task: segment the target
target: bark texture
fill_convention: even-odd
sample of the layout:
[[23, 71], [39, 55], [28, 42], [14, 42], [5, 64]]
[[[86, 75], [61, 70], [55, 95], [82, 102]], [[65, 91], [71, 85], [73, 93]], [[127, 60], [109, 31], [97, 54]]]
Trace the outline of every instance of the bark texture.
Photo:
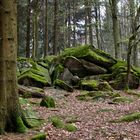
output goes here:
[[24, 125], [22, 119], [21, 120], [22, 115], [20, 111], [20, 107], [18, 98], [17, 89], [16, 69], [17, 48], [17, 18], [16, 20], [17, 14], [17, 4], [15, 0], [1, 0], [0, 3], [0, 52], [0, 74], [1, 72], [0, 81], [0, 129], [0, 133], [2, 133], [6, 130], [12, 131], [25, 132], [26, 127]]

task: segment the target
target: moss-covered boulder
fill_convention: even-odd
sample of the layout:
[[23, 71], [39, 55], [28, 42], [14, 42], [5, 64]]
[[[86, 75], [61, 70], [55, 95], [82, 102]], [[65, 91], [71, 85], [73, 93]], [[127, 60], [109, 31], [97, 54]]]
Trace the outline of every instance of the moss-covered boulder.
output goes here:
[[53, 126], [57, 128], [64, 128], [64, 123], [62, 119], [59, 117], [57, 116], [53, 116], [49, 118], [52, 123]]
[[46, 86], [50, 86], [51, 85], [50, 80], [50, 78], [48, 79], [45, 77], [43, 73], [34, 69], [30, 69], [20, 74], [20, 76], [18, 78], [18, 83], [22, 85], [29, 86], [42, 87]]
[[103, 67], [107, 68], [115, 64], [116, 62], [117, 61], [110, 56], [110, 55], [102, 51], [91, 46], [86, 45], [84, 46], [77, 46], [79, 47], [65, 49], [61, 56], [63, 58], [67, 57], [68, 56], [73, 56], [79, 59], [83, 59], [87, 61], [92, 62], [95, 64], [100, 66]]
[[97, 80], [81, 80], [80, 84], [79, 84], [81, 89], [83, 90], [92, 91], [113, 91], [112, 87], [110, 86], [108, 82], [104, 81], [105, 82], [101, 82]]
[[96, 90], [97, 92], [99, 83], [97, 80], [81, 80], [79, 84], [80, 88], [83, 90], [91, 91]]
[[40, 103], [40, 106], [47, 107], [48, 108], [55, 107], [55, 102], [53, 98], [49, 96], [45, 96], [47, 97], [44, 97]]
[[[109, 82], [112, 87], [117, 90], [125, 89], [126, 87], [126, 73], [123, 73], [123, 72], [119, 74], [114, 78], [114, 80]], [[138, 77], [131, 73], [129, 79], [129, 88], [132, 89], [137, 89], [139, 86], [139, 77]]]
[[59, 87], [69, 92], [73, 92], [73, 90], [74, 90], [72, 86], [69, 85], [65, 82], [59, 79], [56, 79], [54, 83], [55, 87]]
[[81, 78], [86, 76], [99, 74], [103, 74], [107, 72], [107, 70], [98, 66], [93, 63], [91, 63], [82, 59], [77, 59], [76, 57], [70, 56], [68, 58], [67, 56], [64, 62], [64, 66], [68, 68], [73, 74], [74, 75], [76, 75]]
[[[24, 119], [26, 124], [29, 128], [37, 127], [41, 125], [43, 121], [44, 120], [39, 119], [39, 116], [37, 112], [33, 110], [32, 106], [28, 100], [23, 98], [19, 98], [20, 103], [22, 107], [24, 107], [22, 111], [23, 115], [24, 115]], [[16, 120], [20, 122], [20, 117], [19, 120]]]

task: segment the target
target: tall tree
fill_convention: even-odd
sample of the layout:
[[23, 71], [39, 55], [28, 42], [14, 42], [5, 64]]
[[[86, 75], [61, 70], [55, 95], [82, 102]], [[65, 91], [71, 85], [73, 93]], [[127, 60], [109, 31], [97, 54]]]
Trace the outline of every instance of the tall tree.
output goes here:
[[88, 8], [87, 6], [88, 14], [88, 19], [89, 33], [89, 37], [90, 45], [93, 45], [93, 34], [92, 21], [92, 0], [87, 0], [88, 2]]
[[1, 74], [0, 79], [0, 133], [2, 133], [6, 130], [13, 130], [21, 132], [24, 132], [26, 129], [24, 125], [22, 120], [22, 116], [19, 103], [17, 89], [16, 69], [17, 48], [17, 18], [16, 20], [17, 12], [17, 4], [15, 0], [1, 0], [0, 3], [0, 66], [1, 64], [0, 71]]
[[48, 0], [46, 0], [44, 1], [45, 5], [45, 34], [44, 47], [44, 56], [47, 56], [48, 52]]
[[[135, 31], [134, 23], [135, 13], [135, 1], [133, 0], [129, 0], [130, 14], [130, 24], [131, 22], [130, 27], [131, 25], [130, 29], [131, 27], [131, 32], [134, 33]], [[137, 66], [137, 46], [136, 44], [133, 48], [133, 65]]]
[[127, 56], [127, 71], [126, 84], [126, 88], [129, 88], [129, 82], [131, 70], [131, 56], [132, 50], [140, 41], [139, 36], [139, 32], [140, 24], [137, 23], [139, 23], [140, 9], [140, 5], [137, 10], [136, 16], [134, 18], [133, 26], [134, 30], [133, 30], [132, 34], [129, 39], [128, 49]]
[[30, 18], [31, 14], [31, 10], [30, 6], [31, 8], [30, 4], [30, 0], [27, 0], [27, 30], [26, 34], [27, 32], [26, 37], [26, 57], [29, 58], [30, 56]]
[[58, 41], [57, 43], [58, 39], [57, 32], [58, 34], [57, 30], [58, 26], [58, 0], [54, 0], [54, 31], [53, 29], [54, 33], [53, 46], [53, 54], [56, 55], [57, 53], [57, 47], [58, 47], [57, 45]]
[[109, 0], [111, 8], [112, 15], [113, 27], [113, 35], [114, 39], [115, 53], [115, 58], [120, 59], [120, 48], [119, 43], [120, 39], [119, 28], [119, 23], [117, 14], [118, 12], [117, 4], [117, 0]]
[[97, 45], [98, 48], [101, 49], [100, 46], [100, 42], [99, 29], [99, 13], [98, 15], [99, 11], [99, 7], [98, 4], [99, 6], [99, 1], [95, 0], [95, 9], [94, 7], [95, 11], [95, 18], [96, 24], [95, 22], [96, 31]]
[[34, 4], [33, 17], [33, 44], [32, 57], [35, 58], [37, 57], [38, 49], [38, 13], [39, 13], [38, 9], [39, 5], [39, 1], [37, 0], [35, 0]]
[[87, 44], [88, 40], [88, 31], [87, 27], [88, 21], [88, 1], [86, 0], [84, 0], [85, 10], [85, 44]]

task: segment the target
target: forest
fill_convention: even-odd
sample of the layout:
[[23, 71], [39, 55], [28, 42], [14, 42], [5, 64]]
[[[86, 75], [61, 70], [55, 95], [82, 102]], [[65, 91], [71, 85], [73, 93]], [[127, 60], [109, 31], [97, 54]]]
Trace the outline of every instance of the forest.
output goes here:
[[140, 45], [140, 0], [0, 0], [0, 92], [0, 140], [140, 140]]

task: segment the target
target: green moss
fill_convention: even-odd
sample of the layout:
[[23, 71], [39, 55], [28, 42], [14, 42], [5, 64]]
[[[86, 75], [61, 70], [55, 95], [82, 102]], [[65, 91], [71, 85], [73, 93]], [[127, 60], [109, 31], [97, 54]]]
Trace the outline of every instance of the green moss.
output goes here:
[[105, 99], [106, 97], [110, 97], [109, 96], [107, 93], [99, 91], [93, 91], [95, 92], [91, 91], [93, 92], [89, 92], [85, 94], [76, 96], [76, 98], [79, 100], [83, 100], [85, 101], [92, 100], [90, 101], [95, 100]]
[[133, 100], [127, 97], [115, 97], [113, 100], [113, 102], [119, 102], [117, 103], [125, 102], [123, 103], [127, 102], [130, 103], [128, 102], [133, 102]]
[[39, 65], [47, 69], [49, 68], [49, 67], [48, 63], [40, 62], [38, 62], [38, 66]]
[[113, 91], [113, 89], [109, 84], [108, 82], [100, 82], [98, 86], [98, 90], [105, 91]]
[[51, 76], [52, 82], [53, 84], [55, 80], [59, 78], [60, 74], [64, 71], [64, 66], [63, 66], [60, 64], [56, 65], [54, 65], [53, 67], [53, 64], [49, 70]]
[[44, 106], [48, 108], [55, 107], [55, 102], [53, 98], [49, 96], [46, 96], [48, 97], [43, 98], [40, 104], [42, 106]]
[[54, 83], [54, 85], [59, 87], [69, 92], [73, 92], [73, 87], [69, 85], [65, 82], [59, 79], [56, 79]]
[[77, 130], [76, 126], [72, 125], [74, 124], [67, 123], [67, 125], [66, 123], [64, 129], [70, 132], [75, 132]]
[[129, 95], [133, 95], [139, 97], [140, 97], [140, 92], [132, 90], [130, 90], [130, 89], [125, 92]]
[[47, 63], [50, 63], [54, 61], [55, 58], [56, 60], [57, 56], [55, 55], [47, 55], [49, 56], [45, 57], [44, 61]]
[[135, 112], [137, 113], [134, 113], [126, 115], [123, 116], [118, 119], [110, 121], [111, 122], [116, 123], [127, 122], [131, 122], [137, 120], [139, 120], [140, 118], [140, 112]]
[[106, 52], [100, 51], [98, 50], [94, 48], [94, 49], [88, 45], [84, 45], [86, 46], [80, 46], [72, 48], [69, 48], [65, 49], [61, 56], [63, 58], [67, 57], [68, 56], [73, 56], [77, 58], [83, 58], [88, 60], [89, 61], [97, 63], [95, 64], [101, 64], [105, 66], [103, 67], [107, 67], [117, 62], [112, 58], [108, 56], [110, 55], [105, 53]]
[[80, 88], [83, 90], [87, 90], [91, 91], [94, 90], [98, 90], [98, 88], [99, 82], [95, 80], [84, 80], [80, 81], [79, 85], [80, 83]]
[[40, 133], [36, 135], [31, 138], [31, 140], [46, 140], [46, 134], [44, 133]]
[[51, 80], [48, 69], [44, 68], [43, 66], [37, 65], [37, 70], [39, 74], [39, 71], [41, 75], [45, 77], [49, 84], [51, 85]]
[[60, 117], [56, 116], [52, 117], [50, 119], [52, 123], [53, 126], [57, 128], [64, 128], [64, 123], [61, 119]]
[[110, 112], [115, 111], [113, 109], [109, 108], [102, 108], [100, 110], [99, 108], [96, 112], [98, 113], [103, 112]]
[[124, 70], [127, 66], [127, 63], [124, 61], [117, 61], [117, 63], [113, 65], [110, 69], [110, 71], [115, 72], [113, 71], [117, 71], [115, 70], [119, 68], [124, 68]]
[[42, 84], [48, 86], [46, 85], [50, 85], [50, 82], [41, 74], [43, 73], [41, 73], [36, 70], [31, 69], [29, 70], [28, 70], [22, 73], [18, 78], [19, 83], [25, 78], [35, 80], [33, 81], [40, 82]]
[[23, 133], [27, 132], [27, 129], [23, 122], [23, 121], [20, 116], [16, 118], [16, 132]]

